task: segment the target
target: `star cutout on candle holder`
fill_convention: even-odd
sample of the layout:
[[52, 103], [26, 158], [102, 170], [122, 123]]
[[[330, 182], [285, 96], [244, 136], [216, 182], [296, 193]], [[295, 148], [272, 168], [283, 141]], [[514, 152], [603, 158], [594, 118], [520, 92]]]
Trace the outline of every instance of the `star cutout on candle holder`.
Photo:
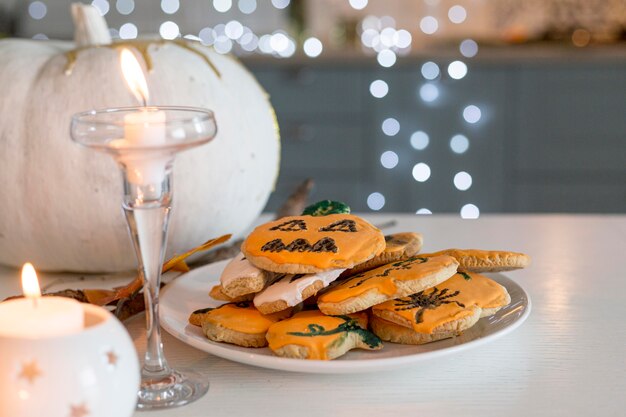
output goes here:
[[18, 376], [19, 379], [27, 379], [28, 383], [32, 385], [38, 377], [39, 378], [42, 374], [42, 373], [38, 366], [36, 360], [31, 361], [22, 363], [22, 367], [19, 375]]
[[114, 367], [116, 366], [119, 359], [119, 358], [112, 349], [111, 351], [106, 352], [107, 360], [108, 364]]
[[85, 417], [89, 415], [90, 413], [85, 403], [82, 403], [78, 405], [70, 405], [70, 413], [69, 417]]

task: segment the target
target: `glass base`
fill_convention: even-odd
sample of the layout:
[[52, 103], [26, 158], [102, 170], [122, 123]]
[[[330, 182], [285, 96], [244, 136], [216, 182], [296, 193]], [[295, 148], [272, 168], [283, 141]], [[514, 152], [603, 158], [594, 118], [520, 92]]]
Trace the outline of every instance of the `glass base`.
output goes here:
[[192, 371], [172, 371], [170, 374], [160, 378], [147, 379], [143, 378], [138, 395], [137, 410], [151, 410], [178, 407], [188, 404], [200, 398], [206, 394], [209, 388], [209, 383], [206, 377]]

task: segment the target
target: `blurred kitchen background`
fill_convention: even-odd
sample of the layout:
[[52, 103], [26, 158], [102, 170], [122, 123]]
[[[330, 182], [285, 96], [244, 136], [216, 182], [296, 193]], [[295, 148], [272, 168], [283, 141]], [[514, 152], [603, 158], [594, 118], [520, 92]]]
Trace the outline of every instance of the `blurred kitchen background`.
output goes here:
[[[386, 211], [428, 213], [458, 213], [467, 219], [494, 212], [626, 212], [626, 0], [119, 0], [93, 0], [93, 4], [105, 15], [114, 38], [131, 39], [141, 36], [183, 37], [213, 46], [217, 52], [237, 54], [269, 92], [279, 120], [283, 148], [280, 179], [266, 209], [274, 210], [298, 183], [311, 176], [316, 182], [312, 198], [348, 201], [355, 211]], [[0, 35], [40, 39], [73, 39], [69, 0], [0, 0]]]

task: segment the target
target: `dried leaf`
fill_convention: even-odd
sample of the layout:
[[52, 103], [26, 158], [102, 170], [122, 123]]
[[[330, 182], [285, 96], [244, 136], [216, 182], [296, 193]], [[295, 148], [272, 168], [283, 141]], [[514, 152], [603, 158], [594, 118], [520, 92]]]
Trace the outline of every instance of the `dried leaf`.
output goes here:
[[208, 264], [235, 257], [240, 251], [241, 245], [244, 241], [240, 239], [233, 242], [228, 245], [225, 245], [210, 252], [202, 256], [202, 258], [198, 260], [198, 263], [202, 265]]
[[184, 272], [188, 272], [190, 271], [190, 267], [187, 265], [186, 261], [181, 261], [174, 265], [171, 269], [173, 271]]
[[115, 290], [91, 289], [86, 289], [82, 291], [88, 303], [102, 306], [108, 304], [108, 300], [112, 299], [115, 295]]
[[[188, 257], [198, 252], [205, 251], [217, 245], [225, 242], [231, 238], [232, 234], [228, 234], [219, 237], [215, 239], [212, 239], [199, 246], [188, 251], [180, 255], [175, 256], [169, 260], [164, 263], [163, 267], [162, 272], [166, 272], [174, 268], [178, 264], [185, 261]], [[184, 266], [188, 269], [187, 265]]]
[[[123, 298], [128, 298], [137, 292], [142, 288], [142, 279], [138, 275], [134, 280], [124, 287], [120, 287], [113, 290], [106, 290], [94, 289], [82, 290], [90, 303], [102, 306], [106, 305]], [[188, 251], [180, 255], [177, 255], [167, 261], [163, 264], [162, 273], [172, 270], [176, 270], [186, 272], [190, 270], [185, 261], [188, 257], [198, 252], [205, 251], [230, 239], [231, 235], [229, 234], [208, 241], [199, 246]]]

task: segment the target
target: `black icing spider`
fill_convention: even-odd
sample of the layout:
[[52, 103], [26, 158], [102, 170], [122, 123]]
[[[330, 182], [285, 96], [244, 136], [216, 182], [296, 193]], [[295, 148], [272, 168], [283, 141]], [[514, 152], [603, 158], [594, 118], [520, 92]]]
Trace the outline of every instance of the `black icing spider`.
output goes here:
[[415, 323], [422, 323], [423, 319], [423, 315], [426, 309], [434, 309], [443, 304], [449, 304], [454, 303], [460, 307], [465, 309], [465, 305], [457, 301], [449, 299], [461, 294], [458, 290], [452, 293], [448, 293], [449, 289], [445, 288], [441, 290], [435, 287], [432, 292], [425, 294], [424, 291], [396, 300], [394, 304], [394, 310], [397, 311], [409, 310], [414, 308], [418, 308], [415, 314]]

